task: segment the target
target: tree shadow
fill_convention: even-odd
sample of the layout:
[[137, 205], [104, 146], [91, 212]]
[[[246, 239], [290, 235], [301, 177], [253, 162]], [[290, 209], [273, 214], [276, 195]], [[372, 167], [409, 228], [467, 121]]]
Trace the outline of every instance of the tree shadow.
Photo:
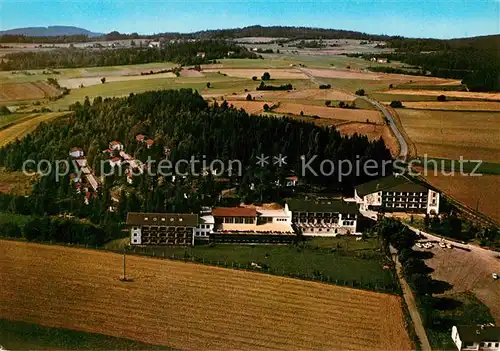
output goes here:
[[448, 311], [456, 309], [462, 306], [463, 306], [463, 302], [456, 300], [452, 298], [444, 297], [440, 297], [442, 298], [434, 298], [433, 302], [432, 307], [438, 310], [444, 311]]

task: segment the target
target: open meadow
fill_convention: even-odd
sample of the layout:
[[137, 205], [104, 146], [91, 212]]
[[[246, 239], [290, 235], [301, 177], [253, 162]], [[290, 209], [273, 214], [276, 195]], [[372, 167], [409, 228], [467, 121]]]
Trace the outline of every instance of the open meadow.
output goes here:
[[411, 139], [416, 144], [418, 156], [426, 154], [429, 156], [452, 159], [459, 159], [461, 155], [465, 159], [491, 161], [500, 161], [500, 146], [498, 142], [500, 138], [500, 129], [498, 128], [500, 120], [500, 112], [437, 111], [431, 110], [404, 109], [396, 109], [401, 120], [403, 127]]
[[61, 117], [68, 114], [68, 112], [51, 112], [47, 113], [41, 113], [29, 118], [23, 118], [14, 123], [13, 125], [0, 131], [0, 146], [3, 146], [17, 139], [21, 139], [26, 135], [32, 132], [37, 128], [40, 123], [50, 121], [56, 118]]
[[500, 223], [500, 175], [488, 175], [484, 174], [478, 177], [456, 175], [454, 176], [446, 176], [441, 174], [435, 175], [431, 170], [426, 177], [429, 182], [434, 186], [458, 200], [471, 208], [476, 209]]
[[0, 247], [0, 274], [4, 288], [0, 290], [0, 318], [10, 319], [47, 326], [67, 328], [119, 337], [131, 337], [141, 342], [186, 349], [261, 349], [320, 348], [406, 350], [412, 348], [405, 329], [400, 297], [396, 296], [254, 273], [184, 263], [131, 256], [127, 258], [128, 275], [134, 279], [130, 282], [119, 282], [122, 265], [122, 255], [89, 250], [15, 242], [3, 241]]

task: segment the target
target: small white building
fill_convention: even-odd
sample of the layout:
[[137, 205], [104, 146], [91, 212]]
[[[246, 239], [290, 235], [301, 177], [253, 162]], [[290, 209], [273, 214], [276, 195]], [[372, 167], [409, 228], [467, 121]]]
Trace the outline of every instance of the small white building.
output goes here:
[[206, 54], [205, 52], [197, 52], [196, 57], [205, 58]]
[[123, 144], [121, 142], [117, 141], [113, 141], [109, 143], [109, 149], [113, 151], [122, 151], [124, 148]]
[[159, 48], [160, 46], [160, 42], [158, 41], [151, 41], [150, 43], [149, 41], [148, 47], [151, 48]]
[[452, 328], [451, 337], [456, 346], [459, 351], [500, 351], [500, 327], [497, 327], [489, 325], [470, 325], [466, 326], [453, 326]]
[[74, 147], [70, 149], [69, 155], [72, 157], [77, 158], [82, 157], [84, 156], [84, 152], [82, 148], [78, 147]]
[[109, 163], [111, 167], [120, 166], [121, 164], [121, 158], [119, 157], [113, 157], [113, 158], [109, 160]]
[[214, 231], [215, 221], [214, 216], [210, 215], [204, 215], [199, 217], [199, 223], [198, 227], [195, 229], [195, 238], [198, 239], [208, 240], [209, 238], [209, 234], [213, 233]]

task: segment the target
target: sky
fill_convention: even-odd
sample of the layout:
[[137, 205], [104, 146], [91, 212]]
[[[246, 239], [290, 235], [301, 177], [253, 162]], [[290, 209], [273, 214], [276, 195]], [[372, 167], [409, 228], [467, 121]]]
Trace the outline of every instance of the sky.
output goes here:
[[277, 25], [300, 26], [353, 30], [376, 34], [400, 35], [411, 37], [455, 38], [500, 33], [500, 0], [290, 0], [286, 1], [280, 0], [152, 0], [135, 1], [131, 0], [0, 0], [0, 30], [32, 26], [67, 25], [80, 27], [96, 32], [107, 33], [114, 30], [124, 33], [137, 32], [141, 34], [148, 34], [164, 32], [190, 32], [199, 30], [242, 27], [250, 25]]

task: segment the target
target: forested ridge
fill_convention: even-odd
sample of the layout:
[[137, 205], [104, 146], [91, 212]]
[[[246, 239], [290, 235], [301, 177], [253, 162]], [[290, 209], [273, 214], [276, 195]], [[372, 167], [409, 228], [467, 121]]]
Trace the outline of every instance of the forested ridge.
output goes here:
[[[317, 161], [310, 165], [319, 173], [319, 162], [325, 159], [336, 160], [390, 160], [391, 156], [381, 139], [372, 143], [364, 136], [343, 137], [334, 129], [286, 118], [249, 116], [246, 112], [228, 107], [227, 103], [210, 107], [197, 92], [186, 89], [149, 92], [122, 98], [106, 99], [96, 98], [91, 105], [89, 101], [71, 106], [75, 113], [72, 118], [41, 125], [36, 131], [23, 139], [0, 149], [0, 165], [12, 170], [19, 170], [26, 159], [41, 160], [68, 159], [68, 150], [74, 146], [83, 147], [89, 164], [98, 174], [101, 160], [107, 158], [103, 153], [111, 140], [119, 140], [124, 144], [126, 152], [144, 162], [149, 157], [157, 161], [165, 159], [165, 147], [171, 150], [169, 158], [173, 163], [181, 159], [189, 160], [193, 156], [199, 160], [221, 160], [227, 166], [230, 160], [241, 160], [242, 176], [226, 172], [221, 176], [229, 179], [229, 185], [219, 182], [216, 176], [190, 175], [176, 178], [145, 175], [134, 177], [134, 185], [127, 185], [123, 175], [108, 176], [96, 198], [91, 198], [89, 206], [83, 204], [83, 194], [76, 194], [67, 175], [56, 184], [54, 177], [41, 177], [29, 198], [10, 198], [0, 202], [0, 211], [8, 209], [15, 213], [45, 214], [70, 213], [100, 223], [105, 216], [110, 221], [121, 221], [127, 211], [198, 211], [201, 205], [212, 205], [218, 202], [218, 195], [224, 186], [236, 187], [238, 197], [245, 201], [279, 200], [279, 190], [274, 183], [278, 180], [284, 185], [284, 178], [292, 174], [301, 175], [302, 154], [308, 159], [317, 154]], [[307, 171], [303, 179], [306, 183], [319, 185], [335, 190], [351, 190], [353, 185], [372, 179], [362, 171], [358, 176], [352, 173], [338, 181], [338, 173], [328, 176], [315, 176]], [[287, 164], [280, 167], [270, 164], [264, 168], [256, 165], [258, 155], [276, 156], [280, 153], [287, 158]], [[117, 212], [105, 212], [111, 204], [111, 193], [118, 187], [128, 189], [120, 195], [121, 199]], [[154, 145], [150, 150], [137, 142], [135, 137], [139, 132], [154, 139]], [[191, 169], [186, 165], [181, 170]]]
[[[108, 49], [81, 49], [73, 48], [45, 51], [12, 53], [5, 55], [5, 60], [0, 60], [0, 70], [21, 70], [34, 69], [87, 67], [120, 65], [141, 64], [155, 62], [174, 62], [183, 65], [192, 65], [212, 62], [217, 59], [228, 57], [228, 52], [232, 51], [230, 57], [235, 58], [257, 58], [256, 54], [243, 47], [229, 42], [218, 40], [204, 40], [193, 42], [170, 43], [158, 48], [130, 48]], [[205, 52], [204, 57], [196, 54], [200, 52]]]

